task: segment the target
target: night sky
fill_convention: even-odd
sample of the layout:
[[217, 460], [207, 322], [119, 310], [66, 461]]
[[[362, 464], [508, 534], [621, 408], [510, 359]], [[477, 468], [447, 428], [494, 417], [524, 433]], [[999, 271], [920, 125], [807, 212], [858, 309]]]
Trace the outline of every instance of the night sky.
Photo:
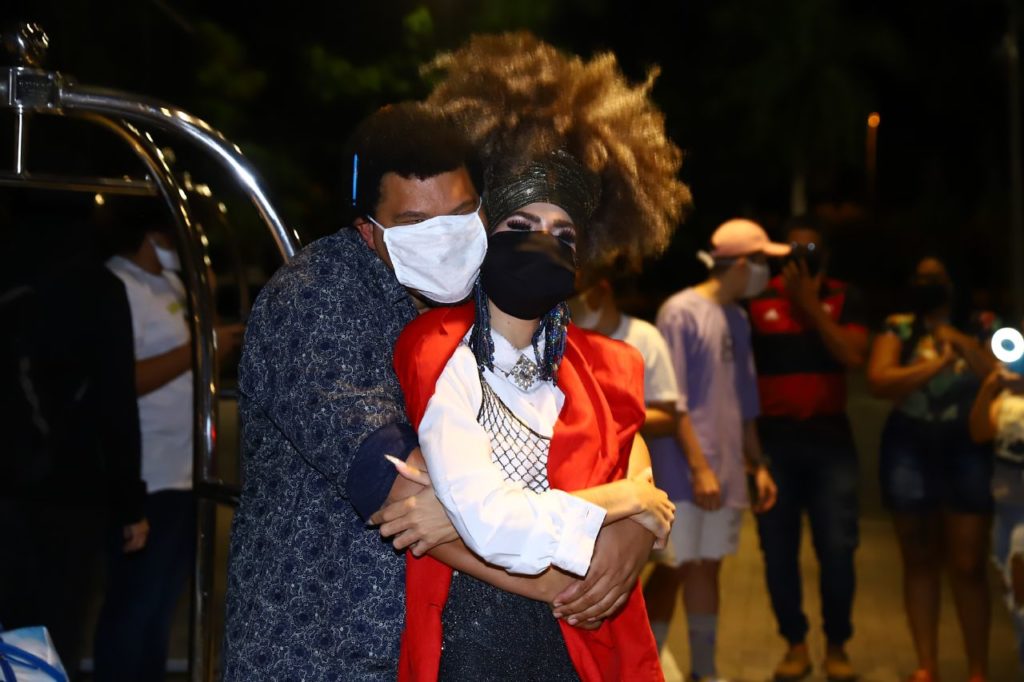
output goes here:
[[[648, 266], [641, 282], [647, 311], [664, 295], [702, 274], [692, 255], [720, 221], [746, 214], [772, 228], [788, 215], [794, 166], [804, 166], [810, 206], [833, 223], [834, 271], [862, 286], [877, 316], [886, 312], [917, 256], [926, 251], [949, 254], [962, 296], [1005, 309], [1008, 256], [1008, 81], [1004, 43], [1009, 5], [996, 0], [881, 1], [791, 0], [754, 1], [710, 0], [677, 2], [588, 0], [480, 2], [454, 1], [227, 3], [192, 0], [71, 2], [8, 0], [0, 11], [3, 25], [23, 18], [41, 22], [53, 42], [48, 65], [87, 83], [137, 92], [176, 103], [221, 129], [255, 160], [284, 216], [310, 238], [336, 230], [340, 147], [352, 123], [384, 102], [422, 96], [428, 89], [416, 67], [438, 51], [460, 45], [472, 32], [528, 27], [549, 42], [584, 55], [611, 49], [629, 77], [639, 80], [653, 63], [663, 69], [653, 94], [666, 113], [669, 132], [687, 154], [682, 175], [692, 188], [696, 206], [665, 258]], [[52, 142], [42, 130], [32, 137], [34, 158], [83, 170], [97, 164], [107, 171], [118, 163], [94, 139], [79, 145]], [[880, 112], [877, 198], [871, 203], [865, 177], [865, 122], [872, 111]], [[0, 134], [0, 159], [7, 159], [10, 135]]]

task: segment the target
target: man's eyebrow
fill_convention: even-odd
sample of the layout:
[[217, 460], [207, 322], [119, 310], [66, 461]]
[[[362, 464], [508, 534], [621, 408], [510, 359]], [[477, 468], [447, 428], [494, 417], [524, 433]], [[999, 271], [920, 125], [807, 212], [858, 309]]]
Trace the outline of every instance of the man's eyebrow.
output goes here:
[[405, 211], [395, 216], [394, 220], [399, 221], [413, 219], [418, 219], [422, 220], [427, 218], [427, 214], [423, 212], [414, 210], [408, 210], [410, 211]]
[[474, 198], [472, 199], [467, 199], [448, 212], [449, 215], [457, 215], [463, 212], [469, 211], [471, 209], [475, 209], [479, 203], [479, 199]]

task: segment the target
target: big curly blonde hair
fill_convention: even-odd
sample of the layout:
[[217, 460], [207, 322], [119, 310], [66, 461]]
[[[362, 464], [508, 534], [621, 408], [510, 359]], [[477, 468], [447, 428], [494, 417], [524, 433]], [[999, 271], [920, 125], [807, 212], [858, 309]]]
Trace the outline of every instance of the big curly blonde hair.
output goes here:
[[516, 159], [530, 158], [560, 148], [570, 152], [601, 179], [601, 201], [589, 223], [579, 236], [581, 260], [585, 270], [617, 264], [637, 270], [644, 258], [661, 255], [691, 202], [689, 189], [678, 177], [684, 154], [666, 135], [664, 117], [649, 96], [659, 68], [651, 68], [644, 83], [630, 84], [621, 72], [613, 53], [601, 53], [586, 61], [562, 51], [524, 31], [497, 35], [477, 35], [457, 51], [440, 55], [424, 67], [425, 75], [439, 79], [427, 101], [459, 120], [480, 151], [484, 165], [493, 168], [516, 164]]

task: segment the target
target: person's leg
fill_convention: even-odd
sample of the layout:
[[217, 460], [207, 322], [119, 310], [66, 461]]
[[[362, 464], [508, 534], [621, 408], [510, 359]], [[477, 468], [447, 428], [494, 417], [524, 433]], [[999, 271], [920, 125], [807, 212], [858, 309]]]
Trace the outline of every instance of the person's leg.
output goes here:
[[983, 678], [987, 673], [991, 610], [988, 586], [988, 564], [993, 506], [992, 488], [993, 478], [993, 454], [990, 447], [979, 447], [971, 442], [965, 425], [956, 425], [946, 438], [947, 448], [943, 454], [948, 513], [945, 518], [946, 530], [947, 564], [964, 640], [969, 672], [972, 676]]
[[82, 640], [85, 633], [88, 601], [96, 579], [96, 570], [102, 539], [102, 511], [89, 507], [58, 507], [49, 502], [12, 500], [4, 500], [0, 507], [0, 532], [11, 547], [19, 547], [16, 561], [0, 561], [0, 621], [5, 629], [45, 625], [71, 681], [78, 679]]
[[151, 527], [145, 548], [132, 554], [123, 554], [119, 534], [111, 538], [108, 584], [106, 597], [97, 627], [95, 643], [95, 682], [147, 682], [151, 680], [163, 680], [166, 650], [167, 619], [173, 618], [173, 610], [181, 591], [181, 564], [190, 560], [191, 550], [184, 546], [181, 537], [185, 525], [190, 535], [195, 525], [182, 518], [182, 505], [174, 503], [185, 493], [174, 491], [162, 491], [147, 496], [146, 515]]
[[153, 547], [157, 554], [153, 559], [155, 564], [164, 567], [162, 571], [154, 575], [153, 589], [160, 593], [149, 622], [145, 638], [141, 670], [142, 680], [162, 680], [165, 675], [170, 634], [177, 605], [191, 575], [195, 553], [195, 509], [192, 494], [188, 491], [166, 491], [154, 494], [151, 512], [162, 541]]
[[856, 452], [848, 432], [844, 430], [826, 447], [820, 447], [815, 463], [808, 462], [812, 475], [808, 498], [808, 513], [814, 546], [820, 569], [820, 589], [822, 614], [826, 639], [831, 647], [842, 648], [853, 634], [852, 607], [855, 589], [854, 557], [859, 540], [858, 513], [858, 465]]
[[687, 616], [691, 661], [691, 674], [693, 678], [700, 679], [716, 676], [716, 652], [717, 624], [719, 604], [719, 588], [720, 560], [700, 560], [686, 564], [685, 570], [683, 598]]
[[987, 559], [991, 522], [991, 515], [950, 513], [946, 517], [946, 541], [949, 572], [954, 599], [957, 607], [968, 663], [969, 674], [984, 677], [987, 673], [991, 609], [988, 587]]
[[1024, 467], [996, 461], [992, 487], [995, 508], [992, 538], [993, 558], [1001, 573], [1007, 605], [1016, 633], [1020, 671], [1024, 676]]
[[736, 553], [743, 511], [739, 509], [723, 508], [712, 512], [704, 512], [696, 561], [690, 562], [684, 578], [684, 604], [686, 608], [691, 650], [692, 676], [696, 678], [716, 677], [716, 648], [719, 602], [719, 579], [721, 562], [724, 557]]
[[802, 609], [802, 585], [799, 560], [804, 475], [800, 470], [800, 458], [787, 441], [770, 437], [764, 443], [766, 451], [772, 453], [771, 471], [778, 488], [777, 502], [772, 509], [756, 516], [761, 546], [765, 564], [766, 584], [780, 633], [790, 646], [801, 644], [805, 641], [808, 629], [808, 621]]
[[942, 517], [939, 512], [893, 513], [894, 524], [901, 552], [903, 568], [903, 585], [905, 609], [915, 648], [919, 669], [927, 671], [933, 675], [937, 674], [937, 637], [943, 557], [943, 530]]
[[940, 510], [943, 497], [939, 485], [942, 479], [940, 474], [941, 438], [935, 436], [934, 425], [916, 420], [895, 411], [890, 415], [883, 431], [880, 451], [879, 482], [885, 504], [892, 514], [902, 560], [904, 605], [918, 661], [919, 672], [932, 676], [937, 674], [937, 637], [943, 557], [943, 518]]
[[686, 558], [695, 558], [700, 536], [700, 523], [701, 511], [690, 502], [676, 501], [676, 519], [664, 550], [656, 552], [655, 565], [644, 586], [643, 593], [652, 630], [659, 650], [664, 645], [671, 620], [674, 613], [683, 578]]

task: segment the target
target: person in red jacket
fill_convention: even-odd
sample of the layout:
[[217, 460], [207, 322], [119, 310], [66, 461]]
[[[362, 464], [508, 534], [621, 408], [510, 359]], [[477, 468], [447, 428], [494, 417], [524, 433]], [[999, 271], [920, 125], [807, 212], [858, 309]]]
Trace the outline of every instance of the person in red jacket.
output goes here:
[[636, 435], [643, 422], [642, 361], [634, 349], [569, 326], [566, 299], [572, 296], [576, 272], [575, 241], [595, 203], [585, 170], [568, 153], [554, 152], [490, 180], [485, 196], [485, 212], [495, 220], [472, 304], [428, 312], [406, 328], [395, 349], [395, 366], [434, 489], [466, 546], [487, 563], [510, 573], [507, 584], [436, 554], [456, 572], [433, 558], [410, 559], [407, 568], [407, 616], [399, 678], [456, 680], [461, 679], [661, 679], [658, 657], [637, 583], [623, 609], [594, 631], [553, 617], [548, 602], [586, 572], [601, 527], [635, 521], [662, 540], [668, 534], [675, 508], [653, 484], [645, 445]]
[[[637, 579], [640, 568], [672, 508], [644, 473], [646, 450], [636, 435], [644, 416], [641, 361], [627, 346], [591, 336], [569, 324], [564, 300], [572, 295], [576, 271], [622, 255], [630, 263], [663, 250], [689, 196], [676, 177], [682, 154], [665, 136], [663, 119], [647, 96], [649, 85], [627, 85], [610, 54], [587, 62], [564, 54], [524, 33], [474, 38], [466, 48], [438, 59], [434, 66], [447, 72], [428, 101], [464, 122], [487, 167], [483, 212], [493, 229], [473, 304], [427, 312], [408, 326], [395, 349], [395, 365], [434, 489], [462, 540], [437, 545], [438, 533], [420, 543], [418, 531], [388, 513], [378, 515], [384, 535], [399, 534], [394, 545], [428, 557], [408, 559], [407, 612], [399, 679], [510, 679], [657, 680], [662, 678]], [[627, 590], [609, 589], [621, 581]]]

